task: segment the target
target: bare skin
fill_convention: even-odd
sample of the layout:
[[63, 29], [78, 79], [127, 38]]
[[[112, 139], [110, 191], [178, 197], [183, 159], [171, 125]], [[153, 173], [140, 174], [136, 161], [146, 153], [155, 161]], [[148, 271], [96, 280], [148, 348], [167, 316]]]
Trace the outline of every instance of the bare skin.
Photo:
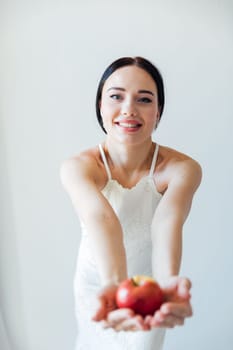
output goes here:
[[[140, 315], [135, 315], [132, 310], [124, 309], [117, 309], [115, 302], [115, 295], [118, 284], [127, 277], [127, 269], [122, 227], [112, 207], [101, 192], [108, 180], [105, 168], [98, 147], [92, 148], [64, 162], [61, 168], [61, 180], [71, 199], [75, 209], [79, 217], [85, 225], [92, 242], [92, 249], [101, 281], [101, 289], [96, 297], [97, 303], [96, 309], [93, 313], [93, 321], [103, 322], [103, 327], [110, 327], [116, 330], [132, 331], [149, 330], [155, 327], [162, 327], [171, 328], [184, 323], [185, 318], [192, 316], [192, 309], [190, 299], [191, 283], [189, 279], [178, 276], [180, 267], [182, 251], [182, 235], [183, 225], [189, 213], [194, 195], [201, 181], [201, 169], [198, 163], [186, 155], [167, 147], [160, 146], [154, 176], [156, 189], [163, 195], [155, 212], [152, 224], [152, 264], [153, 276], [160, 282], [166, 297], [166, 301], [156, 313], [143, 319]], [[119, 69], [110, 76], [105, 83], [100, 104], [103, 119], [107, 135], [103, 146], [113, 179], [117, 180], [123, 187], [132, 188], [144, 176], [148, 174], [155, 146], [152, 137], [153, 130], [160, 117], [157, 99], [157, 89], [154, 82], [148, 73], [137, 67], [132, 66]]]

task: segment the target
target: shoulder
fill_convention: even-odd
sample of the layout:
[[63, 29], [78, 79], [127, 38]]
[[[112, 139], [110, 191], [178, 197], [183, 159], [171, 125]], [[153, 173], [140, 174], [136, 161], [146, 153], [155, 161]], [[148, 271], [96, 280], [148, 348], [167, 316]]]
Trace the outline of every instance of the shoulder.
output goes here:
[[201, 183], [202, 175], [202, 169], [200, 164], [196, 160], [185, 154], [174, 149], [164, 146], [160, 146], [159, 152], [158, 167], [158, 177], [161, 181], [162, 186], [164, 191], [170, 185], [175, 183], [184, 186], [188, 186], [195, 191]]
[[60, 176], [62, 184], [66, 187], [75, 183], [80, 183], [83, 181], [89, 181], [93, 182], [98, 183], [100, 177], [103, 172], [103, 166], [98, 146], [91, 148], [86, 150], [65, 160], [61, 163], [60, 170]]

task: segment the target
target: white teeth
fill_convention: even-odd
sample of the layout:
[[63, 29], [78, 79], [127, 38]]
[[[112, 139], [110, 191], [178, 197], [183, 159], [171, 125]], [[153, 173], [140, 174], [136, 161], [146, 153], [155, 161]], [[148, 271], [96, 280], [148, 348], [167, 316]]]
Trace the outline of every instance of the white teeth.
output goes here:
[[120, 126], [130, 128], [135, 128], [139, 126], [138, 124], [123, 123], [119, 123]]

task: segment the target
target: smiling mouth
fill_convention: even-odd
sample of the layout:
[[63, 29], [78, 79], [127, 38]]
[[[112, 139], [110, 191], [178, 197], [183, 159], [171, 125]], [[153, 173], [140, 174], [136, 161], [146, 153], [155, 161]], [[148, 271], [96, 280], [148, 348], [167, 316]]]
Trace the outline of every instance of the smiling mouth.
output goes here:
[[115, 123], [121, 127], [126, 128], [138, 128], [142, 125], [139, 123], [134, 123], [120, 122]]

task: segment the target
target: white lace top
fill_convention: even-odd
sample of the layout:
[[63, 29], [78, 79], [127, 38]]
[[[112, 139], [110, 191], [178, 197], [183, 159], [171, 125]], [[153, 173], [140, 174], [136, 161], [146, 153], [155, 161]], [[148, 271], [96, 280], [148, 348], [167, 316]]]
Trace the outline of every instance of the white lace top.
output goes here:
[[[126, 252], [128, 276], [132, 276], [136, 274], [152, 275], [152, 267], [151, 258], [152, 254], [151, 231], [151, 225], [153, 216], [156, 208], [162, 196], [156, 189], [153, 176], [159, 148], [157, 144], [156, 146], [150, 170], [147, 176], [143, 177], [133, 188], [129, 189], [125, 188], [111, 177], [111, 173], [103, 150], [101, 144], [99, 146], [102, 157], [108, 176], [108, 181], [102, 192], [109, 201], [120, 221], [123, 229], [124, 243]], [[94, 259], [91, 252], [88, 235], [83, 224], [81, 222], [82, 232], [82, 236], [77, 263], [77, 268], [74, 281], [74, 288], [76, 308], [76, 314], [78, 325], [78, 332], [76, 350], [90, 350], [94, 349], [109, 350], [128, 350], [132, 349], [141, 350], [162, 350], [165, 329], [158, 329], [147, 332], [116, 332], [111, 329], [103, 330], [100, 324], [90, 320], [92, 313], [93, 303], [95, 299], [95, 294], [98, 290], [100, 286], [99, 278]]]

